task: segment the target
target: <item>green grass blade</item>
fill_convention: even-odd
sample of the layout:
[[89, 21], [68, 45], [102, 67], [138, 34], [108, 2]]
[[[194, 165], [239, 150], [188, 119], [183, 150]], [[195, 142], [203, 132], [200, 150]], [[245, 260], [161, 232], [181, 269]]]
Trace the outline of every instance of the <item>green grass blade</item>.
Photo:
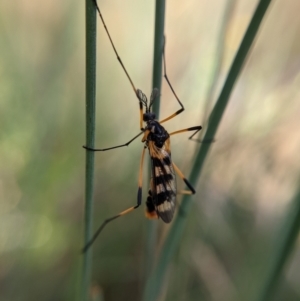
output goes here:
[[220, 26], [220, 31], [217, 38], [218, 43], [217, 44], [214, 65], [212, 68], [212, 73], [209, 87], [207, 92], [203, 116], [203, 120], [202, 127], [205, 128], [207, 127], [208, 119], [208, 115], [213, 103], [213, 95], [217, 86], [219, 78], [219, 74], [221, 70], [223, 63], [225, 51], [225, 46], [226, 42], [225, 40], [228, 33], [229, 26], [234, 9], [236, 5], [237, 0], [228, 0], [226, 6], [224, 13], [223, 19]]
[[[94, 147], [95, 133], [95, 114], [96, 74], [96, 9], [92, 0], [86, 0], [86, 145], [90, 147]], [[89, 241], [93, 233], [93, 201], [94, 179], [94, 152], [86, 151], [86, 171], [85, 206], [85, 220], [84, 241], [84, 245]], [[90, 248], [83, 254], [82, 287], [82, 300], [89, 300], [89, 290], [91, 279], [92, 253], [92, 248]]]
[[[162, 53], [164, 42], [164, 34], [165, 12], [165, 0], [156, 0], [155, 15], [155, 25], [154, 48], [153, 69], [152, 84], [152, 88], [158, 88], [159, 91], [161, 91], [162, 81]], [[153, 112], [156, 114], [156, 118], [159, 119], [159, 111], [160, 97], [156, 99], [153, 105]]]
[[[271, 0], [261, 0], [256, 9], [233, 62], [221, 92], [214, 107], [210, 116], [207, 131], [204, 137], [204, 141], [210, 141], [214, 138], [222, 117], [226, 108], [232, 90], [245, 61], [247, 55], [250, 49]], [[164, 279], [170, 262], [179, 244], [184, 228], [186, 222], [186, 218], [178, 214], [165, 241], [157, 266], [147, 282], [145, 293], [145, 300], [150, 301], [157, 300], [160, 294], [161, 288], [164, 283]], [[191, 184], [195, 186], [200, 176], [207, 155], [212, 143], [202, 143], [196, 157], [190, 177]], [[191, 207], [191, 202], [188, 197], [184, 197], [182, 202], [181, 209], [187, 215]]]
[[[152, 88], [158, 88], [161, 92], [162, 82], [162, 53], [164, 42], [164, 34], [165, 12], [165, 1], [156, 0], [155, 13], [155, 25], [154, 48], [153, 65], [152, 84]], [[146, 255], [145, 257], [147, 261], [146, 264], [146, 276], [149, 275], [152, 268], [155, 256], [155, 251], [157, 239], [157, 223], [152, 221], [147, 221], [147, 234]], [[151, 110], [156, 114], [156, 118], [159, 119], [160, 97], [156, 99]], [[148, 183], [150, 182], [150, 178], [148, 178]]]
[[270, 300], [276, 288], [286, 262], [288, 259], [290, 254], [293, 249], [299, 233], [300, 223], [300, 188], [296, 193], [292, 202], [291, 203], [291, 208], [286, 217], [282, 232], [279, 236], [278, 246], [274, 249], [275, 253], [270, 267], [268, 271], [264, 287], [263, 287], [259, 297], [257, 300], [261, 301], [265, 301]]

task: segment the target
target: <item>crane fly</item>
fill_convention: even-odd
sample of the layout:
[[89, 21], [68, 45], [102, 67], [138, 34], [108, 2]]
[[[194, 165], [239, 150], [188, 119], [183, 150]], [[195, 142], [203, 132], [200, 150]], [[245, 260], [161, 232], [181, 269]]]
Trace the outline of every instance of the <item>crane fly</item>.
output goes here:
[[161, 219], [166, 223], [170, 223], [174, 215], [176, 204], [176, 196], [178, 193], [176, 185], [176, 173], [184, 182], [189, 190], [183, 190], [179, 192], [182, 194], [195, 194], [195, 190], [172, 160], [171, 157], [170, 136], [190, 131], [195, 131], [189, 138], [190, 139], [203, 128], [200, 125], [183, 129], [168, 133], [161, 124], [175, 117], [184, 111], [184, 107], [174, 90], [168, 78], [166, 71], [165, 46], [163, 46], [162, 53], [164, 76], [168, 85], [181, 108], [177, 111], [161, 121], [156, 120], [156, 115], [151, 111], [153, 103], [160, 93], [158, 89], [154, 88], [151, 94], [149, 101], [144, 93], [140, 90], [136, 89], [116, 49], [100, 10], [96, 0], [93, 0], [100, 18], [117, 58], [129, 81], [139, 102], [140, 120], [140, 132], [126, 143], [107, 148], [102, 149], [83, 146], [86, 150], [95, 152], [100, 151], [106, 151], [127, 146], [143, 134], [142, 141], [144, 145], [141, 156], [138, 181], [137, 204], [105, 220], [100, 226], [91, 239], [84, 247], [82, 251], [85, 252], [93, 243], [105, 226], [110, 222], [119, 217], [129, 213], [140, 207], [142, 200], [143, 166], [146, 149], [148, 149], [151, 161], [151, 174], [150, 187], [146, 203], [146, 217], [150, 219]]

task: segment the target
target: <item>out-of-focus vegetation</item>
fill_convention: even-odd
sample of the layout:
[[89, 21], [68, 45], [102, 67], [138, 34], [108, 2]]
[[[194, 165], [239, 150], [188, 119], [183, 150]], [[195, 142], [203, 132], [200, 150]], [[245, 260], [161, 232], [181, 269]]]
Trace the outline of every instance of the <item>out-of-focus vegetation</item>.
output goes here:
[[[0, 300], [75, 300], [79, 294], [80, 271], [82, 257], [78, 254], [83, 242], [84, 151], [81, 147], [85, 140], [84, 53], [84, 1], [41, 2], [24, 0], [12, 3], [7, 1], [0, 2], [0, 209]], [[261, 28], [257, 39], [234, 90], [197, 188], [197, 194], [190, 199], [194, 203], [181, 245], [171, 267], [165, 291], [166, 300], [256, 300], [265, 284], [267, 273], [280, 242], [290, 215], [291, 201], [299, 186], [300, 152], [299, 116], [300, 22], [298, 15], [300, 4], [297, 0], [275, 1], [270, 7]], [[177, 93], [185, 106], [186, 111], [165, 125], [169, 131], [206, 123], [204, 110], [216, 57], [220, 26], [227, 1], [168, 1], [166, 11], [166, 50], [168, 74]], [[130, 215], [120, 218], [108, 226], [94, 244], [93, 285], [92, 293], [97, 296], [101, 290], [105, 300], [139, 300], [145, 284], [147, 229], [148, 221], [144, 219], [142, 208]], [[97, 147], [106, 147], [129, 141], [139, 130], [138, 104], [129, 83], [117, 61], [102, 27], [99, 21], [98, 32], [98, 62]], [[114, 1], [99, 1], [105, 19], [120, 55], [136, 86], [148, 94], [151, 89], [153, 38], [154, 2]], [[127, 148], [96, 154], [95, 227], [108, 217], [136, 203], [138, 167], [142, 145], [138, 140]], [[253, 1], [235, 1], [224, 44], [224, 57], [217, 86], [211, 99], [215, 100], [256, 5]], [[299, 300], [299, 250], [296, 245], [272, 300]], [[197, 144], [187, 140], [184, 134], [172, 138], [172, 158], [188, 176]], [[165, 83], [162, 93], [161, 118], [178, 109], [178, 105]], [[159, 232], [157, 246], [158, 253], [169, 226], [157, 221]], [[144, 200], [149, 186], [145, 182]], [[178, 187], [185, 187], [179, 180]]]

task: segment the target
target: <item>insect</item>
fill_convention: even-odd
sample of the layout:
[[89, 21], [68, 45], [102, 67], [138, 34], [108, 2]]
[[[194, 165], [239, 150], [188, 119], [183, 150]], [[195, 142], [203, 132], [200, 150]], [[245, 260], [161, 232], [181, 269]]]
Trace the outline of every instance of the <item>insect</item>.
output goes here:
[[91, 148], [87, 146], [82, 146], [89, 151], [106, 151], [127, 146], [141, 135], [143, 135], [142, 140], [144, 144], [141, 157], [138, 181], [137, 204], [105, 220], [98, 229], [90, 241], [83, 247], [83, 253], [89, 248], [106, 225], [110, 222], [119, 217], [129, 213], [140, 207], [142, 200], [142, 187], [143, 165], [146, 149], [148, 149], [151, 161], [151, 174], [150, 187], [146, 203], [146, 217], [150, 219], [156, 219], [160, 218], [166, 223], [170, 223], [173, 217], [175, 211], [177, 190], [176, 183], [176, 172], [190, 190], [179, 191], [183, 194], [194, 194], [195, 190], [172, 160], [171, 157], [170, 136], [181, 133], [191, 131], [195, 132], [188, 138], [190, 139], [203, 128], [200, 125], [183, 129], [168, 133], [162, 124], [178, 115], [184, 111], [184, 107], [174, 90], [170, 82], [166, 73], [166, 64], [164, 48], [162, 50], [164, 77], [167, 83], [181, 108], [177, 111], [161, 121], [156, 120], [156, 116], [151, 110], [153, 103], [160, 93], [158, 89], [154, 88], [151, 94], [149, 101], [144, 93], [140, 90], [136, 89], [115, 47], [97, 3], [96, 0], [93, 0], [108, 37], [119, 62], [125, 73], [139, 101], [140, 119], [140, 132], [126, 143], [103, 149]]

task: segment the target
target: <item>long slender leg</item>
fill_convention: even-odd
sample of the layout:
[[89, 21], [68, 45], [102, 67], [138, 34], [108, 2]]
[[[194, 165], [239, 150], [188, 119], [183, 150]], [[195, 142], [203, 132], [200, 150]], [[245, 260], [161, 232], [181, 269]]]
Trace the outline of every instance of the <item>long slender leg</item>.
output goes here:
[[193, 187], [188, 181], [180, 170], [174, 163], [173, 161], [172, 164], [176, 172], [179, 176], [185, 183], [190, 190], [183, 190], [178, 193], [183, 194], [187, 194], [192, 195], [190, 194], [195, 194], [196, 191], [195, 190]]
[[95, 233], [90, 241], [83, 247], [82, 252], [83, 253], [85, 253], [94, 242], [98, 236], [102, 231], [108, 223], [121, 216], [123, 216], [133, 211], [138, 208], [141, 204], [142, 198], [142, 184], [143, 170], [143, 166], [144, 158], [146, 147], [144, 147], [142, 153], [140, 164], [139, 174], [138, 185], [137, 201], [137, 205], [129, 208], [125, 210], [114, 216], [107, 219], [103, 222]]
[[[167, 121], [173, 118], [178, 115], [184, 111], [184, 107], [182, 103], [176, 93], [167, 75], [166, 66], [165, 47], [165, 41], [164, 39], [163, 54], [164, 78], [165, 78], [173, 94], [181, 107], [181, 109], [180, 109], [168, 117], [158, 122], [162, 123]], [[191, 131], [195, 130], [195, 134], [194, 132], [189, 138], [191, 140], [199, 142], [203, 142], [201, 140], [197, 139], [192, 139], [197, 132], [201, 130], [202, 127], [200, 126], [195, 126], [197, 127], [188, 128], [184, 130], [177, 131], [170, 134], [170, 135], [180, 133], [187, 131]]]
[[119, 145], [112, 147], [101, 149], [89, 148], [91, 147], [83, 146], [83, 148], [87, 149], [85, 150], [94, 151], [105, 151], [118, 148], [122, 147], [127, 146], [138, 137], [144, 133], [144, 131], [141, 132], [137, 135], [131, 139], [131, 140], [124, 144]]
[[134, 84], [121, 59], [116, 49], [112, 39], [108, 30], [106, 24], [102, 15], [100, 11], [100, 9], [97, 3], [97, 0], [93, 0], [103, 25], [111, 44], [117, 58], [129, 81], [133, 89], [135, 94], [139, 100], [140, 114], [140, 128], [142, 131], [143, 127], [142, 128], [143, 120], [143, 105], [139, 97], [139, 91], [141, 90], [136, 89]]
[[191, 140], [202, 144], [205, 143], [211, 143], [215, 142], [215, 139], [214, 138], [208, 139], [200, 139], [192, 138], [196, 133], [193, 134], [193, 135], [188, 138]]
[[93, 0], [99, 15], [103, 25], [107, 34], [111, 44], [119, 62], [125, 73], [136, 95], [137, 95], [137, 90], [134, 85], [134, 84], [127, 71], [116, 49], [112, 39], [108, 30], [106, 24], [102, 15], [100, 11], [99, 7], [97, 3], [97, 0]]
[[180, 130], [175, 131], [171, 133], [169, 133], [170, 136], [173, 135], [186, 132], [189, 131], [195, 131], [189, 138], [189, 139], [193, 139], [191, 138], [202, 129], [202, 126], [193, 126], [195, 127], [191, 127]]
[[172, 135], [185, 132], [187, 131], [191, 131], [195, 130], [195, 132], [187, 139], [189, 139], [196, 142], [203, 143], [211, 143], [215, 141], [214, 139], [207, 139], [205, 140], [192, 138], [203, 128], [200, 126], [194, 126], [196, 127], [192, 127], [176, 131], [169, 134], [170, 135]]
[[181, 109], [180, 109], [168, 117], [164, 119], [161, 121], [159, 122], [161, 123], [165, 122], [169, 120], [183, 112], [185, 109], [179, 98], [175, 92], [174, 88], [173, 88], [167, 75], [166, 66], [165, 49], [165, 40], [164, 38], [163, 55], [164, 77], [166, 80], [173, 94], [181, 107]]
[[194, 126], [196, 127], [192, 127], [176, 131], [169, 134], [170, 136], [173, 135], [189, 131], [196, 131], [187, 139], [201, 143], [211, 143], [215, 141], [214, 139], [209, 139], [204, 140], [192, 138], [203, 128], [200, 126]]

